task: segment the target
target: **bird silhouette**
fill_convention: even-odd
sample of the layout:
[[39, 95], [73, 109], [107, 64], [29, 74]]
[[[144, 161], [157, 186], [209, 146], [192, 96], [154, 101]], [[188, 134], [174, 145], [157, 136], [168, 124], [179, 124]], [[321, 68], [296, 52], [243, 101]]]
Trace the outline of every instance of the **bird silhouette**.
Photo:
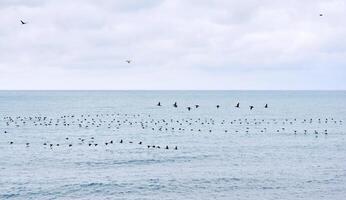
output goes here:
[[249, 106], [250, 108], [251, 111], [254, 107], [255, 106]]
[[264, 108], [268, 108], [268, 104], [265, 104]]
[[131, 60], [126, 60], [126, 61], [129, 65], [131, 62]]
[[21, 20], [20, 21], [22, 25], [24, 25], [28, 23]]
[[178, 106], [177, 107], [177, 102], [176, 101], [173, 105], [176, 109]]
[[161, 106], [161, 104], [162, 103], [158, 102], [157, 106]]
[[239, 101], [235, 107], [238, 108], [239, 108], [240, 104]]

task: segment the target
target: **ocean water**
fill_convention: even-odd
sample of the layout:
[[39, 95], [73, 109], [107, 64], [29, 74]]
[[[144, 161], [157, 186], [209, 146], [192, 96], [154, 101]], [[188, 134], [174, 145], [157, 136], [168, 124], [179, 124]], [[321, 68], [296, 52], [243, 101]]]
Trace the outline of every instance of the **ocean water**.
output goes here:
[[[0, 91], [0, 199], [199, 199], [309, 199], [313, 200], [326, 199], [342, 200], [346, 198], [346, 91], [341, 91]], [[178, 104], [177, 108], [173, 107], [174, 101]], [[163, 106], [156, 106], [159, 101]], [[234, 106], [239, 102], [240, 108]], [[249, 110], [251, 104], [255, 109]]]

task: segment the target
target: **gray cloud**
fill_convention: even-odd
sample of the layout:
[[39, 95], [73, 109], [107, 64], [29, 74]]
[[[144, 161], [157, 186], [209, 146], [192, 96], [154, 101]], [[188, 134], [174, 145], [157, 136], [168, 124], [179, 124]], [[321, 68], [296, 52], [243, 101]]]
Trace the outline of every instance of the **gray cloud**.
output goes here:
[[[58, 0], [2, 0], [0, 4], [0, 89], [346, 89], [346, 67], [346, 41], [343, 37], [346, 33], [345, 11], [346, 5], [343, 0], [327, 0], [282, 1], [266, 0], [262, 1], [248, 0], [242, 1], [224, 0], [214, 1], [208, 0], [168, 1], [160, 0], [126, 1]], [[24, 27], [19, 23], [20, 18], [29, 22]], [[133, 64], [126, 64], [125, 59], [133, 59]], [[324, 16], [318, 17], [321, 12]]]

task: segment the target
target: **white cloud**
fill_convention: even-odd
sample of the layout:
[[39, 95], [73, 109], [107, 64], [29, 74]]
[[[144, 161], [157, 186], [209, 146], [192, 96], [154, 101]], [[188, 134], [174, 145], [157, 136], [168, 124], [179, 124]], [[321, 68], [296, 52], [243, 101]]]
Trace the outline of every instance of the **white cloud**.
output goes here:
[[[170, 1], [166, 0], [120, 1], [106, 0], [102, 1], [82, 0], [71, 1], [67, 0], [2, 0], [0, 4], [0, 89], [346, 89], [346, 41], [345, 2], [341, 0], [326, 0], [282, 1], [266, 0], [262, 1], [248, 0], [243, 1], [223, 0], [216, 1], [206, 0]], [[23, 26], [19, 22], [20, 18], [29, 23]], [[125, 59], [132, 59], [134, 63], [126, 64]]]

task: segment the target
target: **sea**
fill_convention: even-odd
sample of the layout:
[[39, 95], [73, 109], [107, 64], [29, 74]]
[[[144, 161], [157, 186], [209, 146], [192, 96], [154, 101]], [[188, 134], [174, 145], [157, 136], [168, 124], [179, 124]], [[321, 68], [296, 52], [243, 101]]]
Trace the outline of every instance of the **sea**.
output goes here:
[[346, 200], [346, 91], [0, 91], [0, 199], [91, 199], [186, 200], [222, 199], [227, 200], [298, 200]]

